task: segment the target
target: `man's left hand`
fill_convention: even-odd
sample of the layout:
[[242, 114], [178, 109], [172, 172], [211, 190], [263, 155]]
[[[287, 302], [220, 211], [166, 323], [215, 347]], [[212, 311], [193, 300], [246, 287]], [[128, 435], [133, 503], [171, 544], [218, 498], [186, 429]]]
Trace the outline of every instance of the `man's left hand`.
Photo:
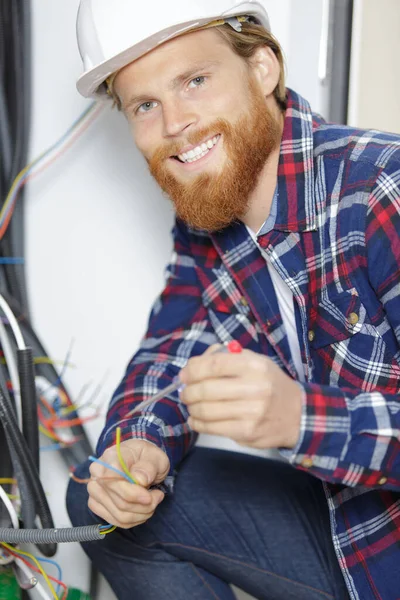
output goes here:
[[269, 358], [249, 350], [234, 354], [215, 351], [218, 346], [212, 346], [203, 355], [191, 358], [180, 373], [180, 380], [186, 385], [181, 394], [181, 401], [187, 405], [190, 416], [188, 424], [196, 432], [228, 437], [242, 445], [261, 449], [282, 447], [293, 448], [299, 439], [302, 401], [302, 391], [299, 385], [287, 375]]

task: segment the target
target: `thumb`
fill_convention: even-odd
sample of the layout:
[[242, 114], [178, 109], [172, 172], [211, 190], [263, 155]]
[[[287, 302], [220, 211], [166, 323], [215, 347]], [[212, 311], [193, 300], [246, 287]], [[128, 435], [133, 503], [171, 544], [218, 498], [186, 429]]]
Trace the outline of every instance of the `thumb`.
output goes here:
[[135, 464], [131, 466], [129, 470], [132, 476], [136, 482], [144, 487], [147, 487], [153, 484], [156, 480], [158, 475], [158, 471], [157, 466], [153, 461], [139, 460]]

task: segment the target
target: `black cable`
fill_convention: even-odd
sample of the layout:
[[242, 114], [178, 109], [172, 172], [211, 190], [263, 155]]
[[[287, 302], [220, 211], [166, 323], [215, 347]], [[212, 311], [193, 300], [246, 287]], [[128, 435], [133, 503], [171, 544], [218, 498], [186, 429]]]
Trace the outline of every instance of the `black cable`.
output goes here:
[[[72, 433], [78, 440], [73, 446], [62, 449], [61, 456], [69, 468], [73, 468], [85, 461], [89, 455], [93, 454], [93, 449], [85, 430], [82, 425], [75, 425], [70, 428]], [[27, 346], [31, 348], [34, 356], [48, 356], [47, 352], [31, 325], [29, 321], [21, 312], [17, 302], [10, 296], [4, 295], [6, 300], [18, 321], [24, 339]], [[35, 373], [44, 377], [53, 385], [60, 387], [69, 399], [70, 396], [53, 365], [44, 363], [35, 365]], [[71, 411], [68, 418], [73, 419], [80, 417], [76, 411]]]
[[[0, 454], [1, 458], [0, 463], [0, 477], [5, 478], [13, 478], [13, 466], [3, 427], [0, 420]], [[0, 502], [0, 526], [5, 527], [12, 526], [11, 520], [8, 511], [3, 502]], [[7, 392], [6, 383], [9, 378], [8, 371], [6, 365], [0, 365], [0, 385], [6, 394]], [[7, 493], [11, 493], [11, 485], [5, 483], [3, 487]]]
[[[18, 174], [27, 163], [28, 141], [30, 122], [31, 89], [30, 74], [31, 68], [30, 63], [31, 47], [30, 4], [29, 0], [13, 0], [9, 6], [10, 18], [10, 30], [12, 34], [8, 42], [9, 50], [12, 60], [7, 61], [6, 67], [12, 65], [11, 69], [6, 69], [6, 90], [9, 98], [8, 102], [9, 116], [14, 141], [12, 167], [6, 188], [7, 193]], [[14, 209], [13, 217], [7, 230], [3, 237], [1, 251], [2, 257], [24, 257], [24, 190], [19, 191], [19, 197]], [[23, 312], [28, 315], [28, 304], [26, 286], [25, 269], [24, 265], [4, 265], [3, 270], [5, 275], [8, 292], [17, 300]]]
[[[35, 465], [26, 447], [25, 441], [19, 429], [14, 413], [13, 408], [6, 396], [0, 388], [0, 421], [2, 422], [5, 433], [11, 447], [10, 448], [15, 454], [26, 477], [27, 482], [35, 501], [36, 510], [41, 522], [42, 528], [49, 529], [55, 528], [48, 503]], [[50, 545], [40, 550], [47, 556], [54, 556], [56, 549], [56, 545]]]
[[[13, 478], [17, 480], [21, 504], [21, 514], [24, 527], [31, 528], [35, 527], [36, 511], [34, 498], [28, 484], [26, 476], [14, 451], [7, 429], [5, 431], [0, 421], [1, 428], [0, 433], [0, 438], [3, 449], [1, 464], [3, 468], [7, 466], [7, 471], [1, 476]], [[7, 389], [7, 381], [9, 378], [9, 372], [2, 368], [0, 371], [0, 388], [6, 397], [8, 403], [12, 408], [15, 418], [17, 418], [16, 409], [13, 397], [10, 396]], [[8, 484], [6, 491], [11, 493], [12, 486]], [[3, 514], [5, 509], [8, 512], [3, 503], [0, 503]], [[12, 523], [10, 522], [2, 526], [12, 527]], [[7, 520], [9, 516], [7, 513]]]
[[17, 357], [20, 386], [21, 405], [22, 417], [22, 431], [32, 458], [38, 473], [40, 473], [39, 456], [39, 436], [37, 410], [37, 400], [33, 356], [31, 348], [17, 349]]
[[[17, 138], [21, 143], [16, 147], [15, 166], [12, 182], [28, 161], [28, 147], [30, 131], [31, 93], [31, 11], [30, 0], [19, 0], [15, 5], [15, 17], [17, 26], [15, 34], [17, 38], [15, 48], [17, 59], [17, 76], [16, 84], [18, 109], [17, 114]], [[25, 257], [24, 224], [25, 202], [24, 187], [20, 192], [8, 230], [5, 236], [5, 249], [9, 256]], [[21, 265], [7, 265], [7, 274], [12, 295], [19, 301], [22, 311], [29, 317], [29, 307], [26, 287], [25, 266]]]

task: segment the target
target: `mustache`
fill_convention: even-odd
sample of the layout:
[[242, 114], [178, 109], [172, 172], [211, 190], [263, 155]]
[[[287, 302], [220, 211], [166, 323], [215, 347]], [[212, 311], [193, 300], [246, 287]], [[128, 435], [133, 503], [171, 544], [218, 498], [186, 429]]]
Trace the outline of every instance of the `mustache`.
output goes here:
[[186, 136], [186, 142], [175, 142], [159, 146], [152, 156], [147, 162], [151, 165], [157, 164], [161, 161], [164, 161], [172, 156], [177, 156], [181, 153], [183, 148], [187, 145], [197, 146], [202, 142], [215, 136], [229, 131], [229, 123], [224, 119], [218, 119], [212, 124], [206, 127], [201, 128], [194, 132], [190, 133]]

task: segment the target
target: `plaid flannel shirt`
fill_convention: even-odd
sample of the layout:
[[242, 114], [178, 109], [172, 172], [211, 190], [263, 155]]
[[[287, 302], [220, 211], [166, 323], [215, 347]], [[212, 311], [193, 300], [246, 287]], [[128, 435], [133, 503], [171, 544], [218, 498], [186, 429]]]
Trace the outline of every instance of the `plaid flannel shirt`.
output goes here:
[[[289, 89], [278, 174], [276, 216], [272, 230], [259, 233], [258, 242], [294, 295], [295, 316], [305, 376], [300, 439], [295, 449], [282, 451], [294, 467], [306, 470], [323, 481], [330, 512], [333, 542], [352, 600], [400, 599], [400, 404], [399, 399], [400, 367], [400, 136], [325, 123], [299, 95]], [[115, 426], [121, 426], [123, 439], [138, 437], [163, 447], [171, 462], [171, 474], [197, 438], [187, 425], [187, 411], [174, 394], [165, 398], [139, 415], [124, 420], [124, 415], [138, 402], [165, 387], [193, 355], [202, 354], [210, 344], [235, 339], [247, 348], [268, 356], [293, 378], [297, 376], [266, 262], [242, 223], [237, 223], [216, 234], [194, 231], [178, 220], [174, 229], [174, 253], [167, 270], [167, 285], [151, 311], [148, 330], [110, 404], [106, 423], [97, 448], [98, 455], [115, 442]]]

